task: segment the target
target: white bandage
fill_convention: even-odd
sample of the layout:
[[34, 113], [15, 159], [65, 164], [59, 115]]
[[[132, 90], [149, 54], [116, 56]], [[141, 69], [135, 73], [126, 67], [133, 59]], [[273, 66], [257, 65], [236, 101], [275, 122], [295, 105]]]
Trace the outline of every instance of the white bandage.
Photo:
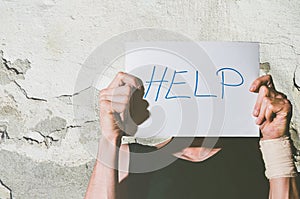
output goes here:
[[276, 139], [265, 140], [261, 140], [259, 143], [266, 169], [265, 174], [268, 179], [284, 177], [293, 177], [297, 176], [297, 172], [296, 172], [294, 163], [292, 155], [290, 141], [288, 136], [284, 136]]

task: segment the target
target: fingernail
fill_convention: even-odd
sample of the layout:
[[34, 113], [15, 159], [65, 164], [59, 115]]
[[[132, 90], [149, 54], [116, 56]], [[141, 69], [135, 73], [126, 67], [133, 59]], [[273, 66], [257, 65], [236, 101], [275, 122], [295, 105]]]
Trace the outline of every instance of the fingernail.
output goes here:
[[255, 122], [257, 125], [261, 122], [260, 121], [258, 117]]
[[256, 86], [255, 88], [254, 84], [252, 87], [251, 85], [250, 91], [255, 91]]
[[253, 115], [256, 116], [258, 115], [258, 110], [255, 109], [253, 112]]

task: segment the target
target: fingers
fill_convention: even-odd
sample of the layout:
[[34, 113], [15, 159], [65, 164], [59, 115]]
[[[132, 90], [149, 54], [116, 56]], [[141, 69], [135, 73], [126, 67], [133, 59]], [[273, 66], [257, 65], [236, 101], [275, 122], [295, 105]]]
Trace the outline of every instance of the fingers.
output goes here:
[[127, 73], [121, 72], [119, 72], [115, 77], [108, 87], [109, 88], [114, 88], [125, 85], [128, 85], [132, 87], [138, 88], [138, 89], [142, 87], [143, 85], [141, 80], [134, 76]]
[[131, 86], [125, 85], [123, 86], [122, 86], [114, 88], [107, 88], [100, 91], [99, 101], [103, 103], [104, 103], [102, 108], [103, 108], [104, 111], [122, 113], [126, 108], [128, 106], [132, 91], [130, 90], [133, 90], [129, 87]]
[[253, 111], [253, 115], [257, 118], [260, 114], [261, 106], [262, 108], [263, 99], [266, 97], [277, 98], [284, 99], [288, 98], [283, 93], [276, 91], [273, 82], [272, 78], [270, 75], [266, 75], [256, 79], [252, 84], [250, 91], [254, 92], [258, 92], [257, 100], [254, 107]]
[[105, 113], [103, 112], [111, 114], [116, 113], [121, 113], [125, 111], [127, 107], [127, 104], [116, 102], [115, 102], [108, 100], [100, 100], [99, 104], [100, 108], [100, 112], [103, 113]]
[[266, 75], [262, 76], [256, 79], [251, 85], [249, 90], [252, 92], [259, 92], [260, 87], [263, 86], [263, 85], [269, 87], [267, 88], [271, 88], [275, 90], [275, 87], [273, 82], [272, 77], [271, 75]]
[[262, 100], [262, 102], [260, 106], [260, 111], [258, 116], [256, 120], [256, 124], [259, 125], [260, 125], [264, 122], [265, 118], [265, 115], [267, 107], [270, 102], [269, 103], [270, 99], [268, 97], [264, 97]]
[[281, 102], [282, 101], [274, 98], [266, 97], [263, 100], [260, 113], [256, 120], [256, 124], [259, 125], [260, 125], [265, 121], [271, 122], [273, 119], [275, 115], [274, 114], [280, 110], [281, 110], [282, 107], [277, 105], [277, 103], [282, 104]]
[[122, 86], [114, 88], [106, 88], [101, 90], [100, 93], [100, 98], [103, 95], [130, 95], [132, 93], [131, 88], [131, 87], [127, 85], [123, 85], [125, 86]]
[[291, 117], [292, 113], [291, 104], [286, 95], [280, 92], [276, 91], [271, 75], [266, 75], [256, 79], [252, 84], [249, 90], [252, 92], [258, 93], [257, 99], [254, 107], [253, 114], [257, 118], [256, 123], [259, 127], [262, 134], [262, 139], [272, 139], [277, 138], [283, 135], [288, 132], [289, 124]]
[[280, 95], [278, 94], [277, 94], [275, 90], [267, 87], [268, 86], [262, 85], [259, 89], [259, 91], [256, 102], [254, 107], [253, 114], [256, 118], [260, 113], [261, 108], [263, 101], [263, 99], [266, 97], [271, 97], [273, 98]]
[[290, 114], [291, 110], [291, 105], [289, 101], [289, 100], [281, 98], [276, 98], [264, 97], [263, 100], [261, 107], [260, 112], [257, 118], [256, 123], [258, 125], [262, 125], [265, 121], [270, 122], [272, 122], [275, 117], [279, 117], [284, 118], [288, 116]]
[[280, 92], [276, 91], [275, 98], [287, 99], [287, 96], [284, 94]]
[[100, 106], [100, 110], [110, 113], [116, 112], [119, 113], [124, 112], [128, 106], [129, 102], [129, 95], [105, 95], [103, 94], [101, 95], [100, 96], [99, 102]]
[[120, 113], [125, 111], [126, 107], [128, 107], [129, 102], [132, 94], [134, 92], [134, 88], [143, 89], [142, 81], [139, 79], [129, 74], [123, 72], [119, 72], [107, 88], [101, 90], [100, 92], [99, 101], [103, 111], [114, 112]]
[[107, 100], [115, 103], [128, 104], [129, 100], [128, 96], [124, 95], [104, 95], [100, 97], [100, 100]]
[[119, 72], [107, 88], [101, 90], [99, 94], [99, 100], [100, 122], [102, 132], [106, 137], [110, 137], [110, 139], [115, 139], [115, 137], [118, 137], [120, 132], [125, 132], [125, 118], [128, 111], [130, 98], [134, 90], [139, 89], [138, 91], [143, 92], [143, 85], [141, 80], [127, 73]]
[[278, 138], [282, 136], [288, 132], [290, 119], [291, 119], [292, 111], [292, 107], [290, 101], [286, 99], [276, 98], [269, 98], [269, 100], [266, 100], [266, 106], [263, 123], [260, 121], [256, 123], [258, 123], [262, 134], [262, 139], [273, 139]]

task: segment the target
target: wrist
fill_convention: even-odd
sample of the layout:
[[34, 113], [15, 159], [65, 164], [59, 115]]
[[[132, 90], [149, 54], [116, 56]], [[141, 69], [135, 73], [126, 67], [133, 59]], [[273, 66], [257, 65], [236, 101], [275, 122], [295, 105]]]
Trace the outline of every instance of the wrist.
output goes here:
[[97, 162], [110, 168], [116, 168], [116, 163], [117, 161], [116, 156], [117, 158], [118, 147], [103, 139], [101, 139], [99, 143], [98, 151], [97, 156]]
[[289, 135], [289, 131], [287, 130], [283, 130], [279, 132], [277, 131], [276, 133], [275, 131], [271, 132], [265, 132], [259, 131], [261, 132], [261, 136], [260, 140], [270, 140], [277, 139], [283, 137], [287, 137], [285, 136]]
[[283, 136], [278, 138], [272, 139], [264, 139], [266, 140], [261, 139], [259, 143], [260, 144], [260, 148], [265, 165], [266, 171], [265, 169], [265, 174], [268, 179], [270, 179], [282, 177], [293, 177], [297, 175], [292, 155], [291, 147], [289, 137], [287, 136]]
[[102, 135], [100, 139], [100, 143], [99, 144], [102, 142], [107, 142], [113, 145], [114, 146], [118, 146], [116, 147], [120, 146], [122, 137], [123, 136], [126, 134], [122, 131], [120, 130], [114, 130], [116, 131], [111, 131], [107, 133], [108, 132], [102, 132]]
[[287, 137], [289, 136], [287, 136], [284, 134], [285, 135], [277, 136], [268, 136], [266, 135], [261, 137], [260, 140], [261, 141], [265, 141], [272, 140], [270, 141], [275, 140], [281, 139]]
[[100, 139], [99, 141], [97, 157], [97, 161], [104, 165], [105, 165], [111, 168], [117, 168], [116, 166], [118, 154], [120, 149], [121, 141], [121, 135], [112, 137], [111, 135], [108, 139], [108, 137], [103, 135]]

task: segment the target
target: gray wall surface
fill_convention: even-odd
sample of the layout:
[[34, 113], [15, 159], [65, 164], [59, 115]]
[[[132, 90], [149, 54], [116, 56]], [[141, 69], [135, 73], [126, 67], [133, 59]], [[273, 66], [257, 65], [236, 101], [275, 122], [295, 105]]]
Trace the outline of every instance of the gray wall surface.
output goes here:
[[[260, 42], [260, 62], [270, 67], [269, 73], [273, 75], [277, 89], [285, 93], [293, 104], [292, 135], [299, 150], [300, 144], [298, 133], [300, 128], [300, 0], [287, 1], [247, 0], [207, 0], [203, 1], [191, 0], [160, 1], [156, 0], [138, 1], [115, 0], [111, 1], [79, 0], [30, 0], [26, 1], [0, 0], [0, 128], [0, 198], [30, 199], [35, 198], [83, 198], [95, 159], [91, 152], [97, 147], [92, 140], [97, 140], [95, 136], [99, 130], [99, 123], [96, 118], [88, 115], [78, 119], [74, 119], [73, 98], [90, 91], [86, 89], [74, 92], [74, 86], [81, 66], [96, 47], [114, 35], [137, 28], [148, 27], [163, 28], [184, 34], [196, 41], [249, 41]], [[113, 68], [104, 81], [109, 82], [116, 72], [123, 68]]]

